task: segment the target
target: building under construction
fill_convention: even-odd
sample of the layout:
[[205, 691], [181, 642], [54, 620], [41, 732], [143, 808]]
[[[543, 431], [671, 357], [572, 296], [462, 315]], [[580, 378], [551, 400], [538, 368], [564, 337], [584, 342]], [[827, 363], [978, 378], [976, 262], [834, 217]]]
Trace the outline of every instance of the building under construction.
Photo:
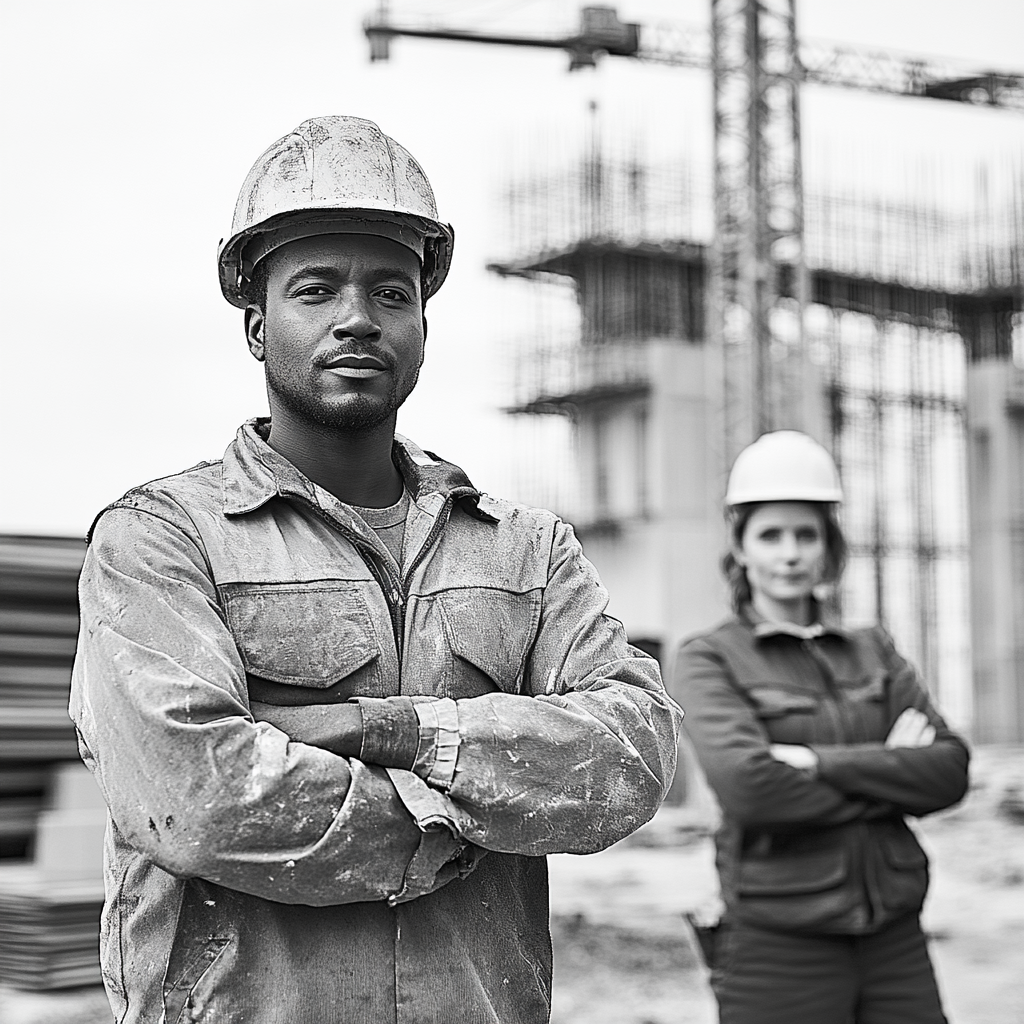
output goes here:
[[[526, 415], [548, 479], [524, 481], [521, 496], [557, 508], [577, 525], [633, 638], [670, 660], [678, 639], [709, 624], [726, 608], [716, 564], [724, 543], [720, 505], [728, 463], [741, 447], [763, 430], [790, 426], [807, 430], [830, 445], [850, 494], [843, 510], [852, 553], [841, 594], [832, 595], [850, 622], [882, 621], [914, 657], [953, 721], [983, 741], [1024, 741], [1024, 370], [1012, 351], [1022, 303], [1021, 172], [1010, 171], [1008, 188], [981, 188], [973, 207], [879, 202], [864, 196], [814, 194], [804, 187], [800, 93], [809, 84], [1024, 112], [1024, 75], [919, 55], [884, 53], [800, 38], [795, 0], [710, 0], [710, 32], [692, 25], [654, 26], [622, 21], [613, 6], [583, 6], [577, 28], [550, 35], [395, 20], [384, 0], [365, 24], [372, 60], [386, 60], [397, 37], [564, 50], [571, 70], [595, 66], [606, 56], [711, 72], [713, 97], [714, 183], [702, 193], [681, 164], [659, 175], [637, 161], [605, 161], [598, 150], [575, 168], [518, 182], [511, 190], [512, 246], [495, 270], [507, 276], [571, 285], [578, 329], [539, 330], [517, 347], [515, 411]], [[552, 461], [561, 420], [565, 458]]]
[[[809, 191], [804, 199], [808, 300], [801, 337], [780, 301], [770, 355], [781, 393], [802, 396], [802, 421], [834, 452], [848, 495], [842, 512], [851, 558], [836, 600], [849, 624], [884, 623], [916, 664], [951, 719], [981, 742], [1024, 742], [1024, 264], [1024, 213], [1018, 201], [1024, 176], [1012, 167], [955, 208]], [[721, 506], [737, 392], [750, 391], [751, 362], [740, 345], [745, 325], [726, 322], [716, 338], [706, 306], [712, 198], [682, 163], [661, 170], [594, 152], [574, 165], [522, 179], [509, 188], [510, 254], [491, 266], [498, 274], [530, 280], [538, 300], [559, 310], [527, 338], [514, 338], [512, 411], [523, 416], [521, 497], [554, 508], [575, 524], [633, 640], [660, 653], [665, 669], [679, 640], [727, 614], [726, 593], [717, 568], [726, 541]], [[803, 373], [799, 387], [786, 374]]]

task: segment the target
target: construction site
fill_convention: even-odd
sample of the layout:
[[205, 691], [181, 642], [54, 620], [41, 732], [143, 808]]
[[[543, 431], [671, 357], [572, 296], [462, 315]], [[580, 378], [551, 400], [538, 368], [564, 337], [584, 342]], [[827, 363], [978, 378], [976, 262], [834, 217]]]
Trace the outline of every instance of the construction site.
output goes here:
[[[632, 643], [658, 658], [670, 693], [679, 643], [731, 613], [720, 563], [727, 541], [722, 502], [729, 468], [738, 451], [768, 429], [803, 429], [829, 448], [842, 476], [849, 559], [840, 585], [817, 595], [848, 626], [882, 624], [911, 661], [950, 723], [977, 747], [971, 795], [962, 805], [928, 819], [919, 829], [936, 869], [925, 921], [951, 1018], [965, 1024], [1012, 1024], [1024, 1003], [1024, 756], [1024, 160], [966, 164], [946, 182], [921, 173], [886, 193], [805, 171], [815, 142], [801, 135], [799, 92], [807, 84], [871, 91], [912, 103], [956, 103], [997, 109], [1008, 119], [1024, 114], [1024, 75], [931, 60], [824, 47], [798, 39], [793, 0], [712, 0], [710, 33], [631, 25], [611, 7], [583, 8], [578, 28], [567, 36], [509, 35], [398, 17], [383, 3], [364, 22], [372, 60], [386, 60], [399, 37], [564, 50], [572, 68], [599, 74], [604, 61], [626, 59], [707, 71], [714, 82], [714, 167], [697, 166], [687, 155], [648, 158], [644, 146], [602, 130], [600, 106], [590, 104], [585, 143], [574, 152], [530, 155], [492, 191], [500, 232], [487, 264], [519, 311], [519, 324], [496, 337], [508, 375], [504, 409], [514, 430], [513, 498], [555, 511], [574, 526]], [[0, 542], [0, 1014], [3, 1024], [93, 1024], [110, 1020], [97, 957], [103, 804], [80, 762], [66, 708], [78, 621], [74, 587], [85, 549], [80, 538], [6, 536]], [[551, 857], [555, 1024], [711, 1024], [716, 1010], [684, 914], [716, 890], [712, 845], [718, 812], [684, 739], [678, 780], [655, 821], [600, 855]]]
[[[1021, 281], [1024, 229], [1019, 202], [1022, 169], [1009, 167], [1000, 188], [975, 197], [973, 207], [952, 211], [861, 196], [808, 192], [805, 229], [809, 294], [802, 340], [794, 332], [792, 298], [782, 295], [769, 354], [775, 372], [772, 420], [792, 426], [786, 401], [799, 402], [800, 423], [828, 444], [841, 470], [847, 497], [842, 514], [851, 554], [840, 592], [830, 596], [849, 624], [884, 622], [911, 656], [951, 717], [983, 742], [1021, 742], [1023, 732], [1021, 641], [1010, 612], [998, 641], [990, 633], [1024, 567], [1016, 545], [1024, 511], [1013, 496], [1022, 464], [1020, 409]], [[581, 155], [579, 164], [510, 184], [507, 194], [511, 256], [492, 263], [492, 271], [532, 282], [541, 322], [511, 345], [511, 414], [538, 421], [523, 426], [521, 488], [531, 502], [560, 510], [579, 532], [635, 642], [659, 654], [667, 668], [676, 644], [729, 611], [718, 565], [724, 543], [722, 503], [729, 454], [742, 446], [741, 402], [750, 389], [751, 360], [740, 329], [718, 346], [708, 337], [711, 192], [683, 162], [657, 169], [597, 151]], [[984, 635], [971, 645], [971, 608]], [[576, 305], [576, 324], [566, 328], [565, 306]]]
[[685, 25], [643, 26], [623, 21], [612, 6], [583, 7], [576, 32], [560, 36], [506, 33], [394, 18], [385, 3], [365, 23], [373, 60], [386, 60], [396, 38], [564, 50], [576, 72], [617, 57], [710, 73], [713, 82], [714, 174], [678, 155], [652, 166], [632, 148], [602, 142], [601, 113], [592, 102], [589, 145], [561, 166], [541, 163], [505, 184], [505, 249], [488, 265], [492, 272], [529, 283], [516, 297], [534, 315], [529, 334], [509, 339], [510, 414], [537, 421], [521, 429], [517, 498], [558, 511], [575, 525], [612, 596], [612, 606], [635, 643], [657, 655], [669, 680], [677, 643], [728, 612], [718, 565], [725, 543], [722, 506], [727, 471], [738, 451], [767, 429], [800, 428], [827, 445], [841, 471], [847, 496], [842, 516], [851, 558], [840, 591], [827, 597], [849, 625], [882, 623], [912, 658], [951, 719], [982, 743], [1024, 743], [1024, 541], [1024, 317], [1024, 161], [974, 165], [959, 184], [942, 191], [926, 172], [883, 194], [806, 178], [814, 141], [803, 138], [799, 94], [808, 85], [1002, 110], [1011, 118], [1024, 111], [1021, 76], [908, 54], [889, 54], [801, 39], [794, 0], [712, 0], [710, 34]]

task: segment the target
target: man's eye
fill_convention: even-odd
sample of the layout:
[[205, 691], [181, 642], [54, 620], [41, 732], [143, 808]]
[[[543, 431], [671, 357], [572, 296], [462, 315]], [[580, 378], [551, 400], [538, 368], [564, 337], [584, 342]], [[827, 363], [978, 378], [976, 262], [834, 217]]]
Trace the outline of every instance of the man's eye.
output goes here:
[[325, 285], [308, 285], [302, 287], [295, 292], [296, 296], [309, 297], [321, 297], [330, 294], [330, 290]]
[[390, 288], [382, 288], [377, 290], [376, 296], [381, 299], [388, 302], [404, 302], [408, 301], [408, 296], [404, 290], [388, 287]]

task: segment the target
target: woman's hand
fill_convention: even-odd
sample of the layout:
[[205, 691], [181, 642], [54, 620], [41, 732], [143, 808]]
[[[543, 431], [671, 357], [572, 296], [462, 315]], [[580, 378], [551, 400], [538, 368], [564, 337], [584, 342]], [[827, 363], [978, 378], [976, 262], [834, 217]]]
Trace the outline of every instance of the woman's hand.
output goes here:
[[818, 759], [813, 750], [805, 746], [790, 744], [771, 744], [769, 749], [772, 757], [795, 768], [815, 774], [818, 764]]
[[928, 717], [922, 712], [913, 708], [906, 708], [895, 721], [884, 743], [886, 749], [924, 747], [931, 745], [935, 738], [936, 730], [930, 723]]

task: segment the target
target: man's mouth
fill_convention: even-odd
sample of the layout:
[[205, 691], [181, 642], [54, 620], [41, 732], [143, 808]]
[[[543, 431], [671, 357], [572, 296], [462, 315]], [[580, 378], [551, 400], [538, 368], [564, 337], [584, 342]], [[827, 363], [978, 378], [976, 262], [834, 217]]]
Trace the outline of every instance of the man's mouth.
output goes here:
[[323, 368], [339, 376], [362, 379], [375, 377], [387, 371], [388, 367], [381, 359], [375, 356], [366, 354], [346, 354], [328, 359], [322, 364]]

